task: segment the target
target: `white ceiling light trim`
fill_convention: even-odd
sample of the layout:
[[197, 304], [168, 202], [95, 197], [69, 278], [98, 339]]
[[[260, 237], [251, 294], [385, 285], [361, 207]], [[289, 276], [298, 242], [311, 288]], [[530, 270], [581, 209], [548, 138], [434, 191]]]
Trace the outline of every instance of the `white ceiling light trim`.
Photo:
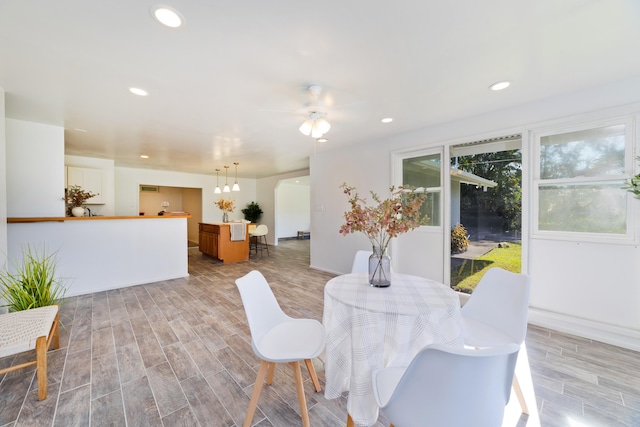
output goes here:
[[155, 5], [157, 6], [152, 6], [151, 11], [152, 16], [159, 22], [164, 25], [171, 28], [178, 28], [182, 26], [184, 22], [184, 18], [179, 12], [172, 8], [168, 6], [160, 5]]
[[497, 82], [491, 85], [489, 88], [494, 91], [499, 91], [505, 89], [511, 85], [512, 84], [508, 81], [499, 81], [501, 82]]
[[386, 118], [381, 119], [381, 122], [386, 124], [387, 123], [391, 123], [393, 120], [394, 119], [390, 117], [386, 117]]
[[148, 92], [145, 90], [140, 88], [134, 87], [130, 87], [129, 90], [132, 93], [139, 96], [148, 96]]

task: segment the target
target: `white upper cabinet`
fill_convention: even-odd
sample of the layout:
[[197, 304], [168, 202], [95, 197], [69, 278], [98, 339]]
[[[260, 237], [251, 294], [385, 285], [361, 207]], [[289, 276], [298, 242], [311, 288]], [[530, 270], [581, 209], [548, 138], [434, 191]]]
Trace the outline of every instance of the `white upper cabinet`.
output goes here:
[[103, 187], [103, 171], [99, 169], [77, 167], [67, 166], [67, 188], [74, 185], [80, 186], [84, 190], [94, 193], [98, 194], [87, 201], [86, 204], [104, 204], [105, 202]]

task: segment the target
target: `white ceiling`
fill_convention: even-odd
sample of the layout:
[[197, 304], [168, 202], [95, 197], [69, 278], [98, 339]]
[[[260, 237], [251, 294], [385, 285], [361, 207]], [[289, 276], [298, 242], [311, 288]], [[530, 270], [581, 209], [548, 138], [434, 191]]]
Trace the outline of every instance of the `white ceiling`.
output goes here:
[[[328, 0], [317, 2], [289, 0], [246, 0], [242, 1], [162, 0], [186, 17], [186, 25], [178, 30], [162, 26], [151, 17], [150, 7], [157, 3], [140, 0], [89, 1], [85, 0], [0, 0], [0, 85], [6, 92], [6, 116], [65, 127], [66, 154], [114, 159], [116, 166], [162, 169], [209, 174], [237, 160], [239, 177], [263, 177], [308, 167], [308, 157], [319, 152], [511, 106], [640, 74], [640, 2], [631, 0], [484, 0], [432, 1]], [[331, 126], [326, 143], [318, 143], [299, 132], [309, 98], [304, 89], [311, 84], [321, 84]], [[499, 93], [488, 90], [490, 84], [505, 79], [513, 82], [510, 88]], [[151, 94], [143, 99], [127, 92], [130, 86], [145, 88]], [[381, 124], [380, 119], [389, 116], [395, 119], [392, 124]]]

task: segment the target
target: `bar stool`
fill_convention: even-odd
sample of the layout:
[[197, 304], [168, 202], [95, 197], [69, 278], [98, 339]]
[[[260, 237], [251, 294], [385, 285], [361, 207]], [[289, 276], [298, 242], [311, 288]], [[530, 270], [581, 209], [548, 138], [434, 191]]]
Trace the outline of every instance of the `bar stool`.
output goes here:
[[250, 234], [253, 239], [253, 247], [257, 253], [259, 248], [261, 252], [266, 249], [269, 256], [268, 244], [267, 243], [266, 236], [268, 233], [268, 227], [263, 224], [258, 225], [253, 233]]

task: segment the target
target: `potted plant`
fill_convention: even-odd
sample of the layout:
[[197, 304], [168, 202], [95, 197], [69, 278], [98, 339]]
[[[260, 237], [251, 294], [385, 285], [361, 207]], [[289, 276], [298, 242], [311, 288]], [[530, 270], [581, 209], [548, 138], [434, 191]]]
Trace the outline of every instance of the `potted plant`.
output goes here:
[[362, 232], [368, 237], [372, 245], [373, 253], [369, 260], [369, 282], [372, 287], [385, 287], [390, 286], [390, 260], [386, 253], [390, 240], [421, 225], [425, 220], [425, 216], [420, 209], [426, 198], [426, 193], [407, 186], [390, 187], [390, 198], [383, 200], [374, 192], [370, 192], [373, 200], [378, 205], [372, 206], [367, 204], [366, 199], [360, 197], [355, 187], [351, 187], [345, 183], [340, 186], [348, 198], [351, 209], [344, 213], [345, 223], [340, 228], [339, 232], [344, 235], [357, 232]]
[[39, 250], [27, 246], [22, 252], [22, 263], [14, 265], [12, 273], [7, 269], [0, 274], [0, 297], [6, 302], [5, 306], [11, 311], [19, 311], [51, 305], [60, 304], [66, 292], [66, 288], [56, 275], [56, 253], [47, 254], [45, 249]]
[[83, 190], [81, 186], [73, 185], [66, 189], [66, 190], [64, 199], [67, 205], [67, 215], [78, 217], [84, 216], [84, 209], [83, 204], [89, 199], [99, 194], [97, 193], [92, 193], [92, 192]]
[[244, 214], [245, 220], [249, 221], [252, 223], [257, 223], [263, 213], [260, 207], [257, 203], [252, 201], [253, 202], [248, 203], [245, 208], [240, 211]]

